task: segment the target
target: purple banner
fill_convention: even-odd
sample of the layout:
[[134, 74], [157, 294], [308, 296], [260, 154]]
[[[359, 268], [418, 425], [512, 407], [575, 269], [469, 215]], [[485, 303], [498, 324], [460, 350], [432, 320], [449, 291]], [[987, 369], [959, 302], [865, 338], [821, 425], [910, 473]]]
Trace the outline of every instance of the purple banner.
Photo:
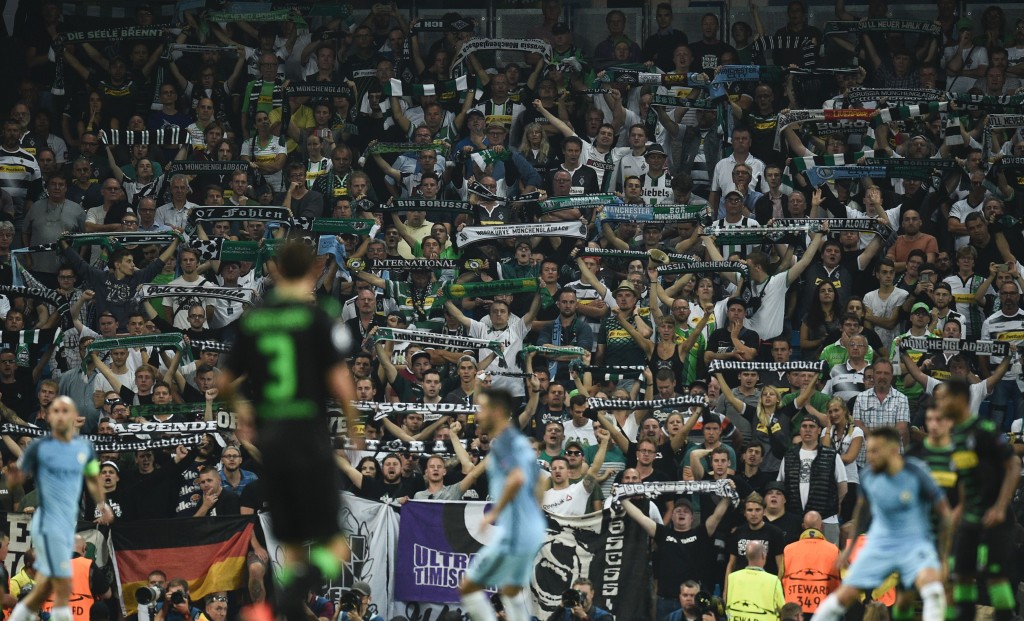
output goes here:
[[487, 541], [487, 531], [481, 532], [479, 528], [487, 502], [474, 502], [409, 501], [402, 506], [395, 577], [395, 598], [401, 601], [444, 603], [459, 602], [458, 586], [471, 561]]

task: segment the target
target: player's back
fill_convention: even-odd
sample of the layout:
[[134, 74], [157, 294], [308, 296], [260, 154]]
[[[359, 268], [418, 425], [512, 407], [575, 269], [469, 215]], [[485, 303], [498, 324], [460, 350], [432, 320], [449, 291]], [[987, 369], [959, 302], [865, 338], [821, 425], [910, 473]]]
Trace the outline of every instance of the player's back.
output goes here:
[[980, 522], [985, 512], [998, 498], [1005, 473], [1003, 463], [1013, 454], [1004, 437], [997, 433], [992, 422], [972, 417], [953, 428], [952, 438], [955, 448], [952, 458], [952, 463], [962, 485], [964, 496], [960, 499], [963, 505], [963, 519], [965, 523], [976, 524]]
[[267, 436], [285, 435], [289, 438], [311, 431], [309, 424], [322, 425], [326, 412], [324, 404], [330, 395], [326, 379], [327, 370], [343, 360], [351, 346], [351, 339], [345, 324], [337, 323], [323, 308], [294, 301], [273, 298], [247, 312], [239, 321], [241, 332], [232, 350], [227, 366], [237, 377], [246, 373], [257, 413], [257, 423], [261, 426], [272, 425], [274, 433]]
[[490, 494], [492, 501], [497, 501], [504, 491], [509, 473], [516, 468], [521, 469], [525, 478], [525, 482], [499, 517], [496, 526], [500, 527], [502, 544], [513, 546], [534, 546], [543, 539], [546, 528], [546, 520], [537, 502], [536, 489], [539, 478], [539, 469], [533, 448], [528, 440], [522, 434], [512, 427], [508, 427], [491, 442], [490, 459], [487, 470]]
[[871, 506], [871, 525], [868, 533], [869, 539], [880, 539], [899, 540], [929, 538], [932, 531], [929, 518], [934, 504], [942, 494], [925, 465], [917, 459], [909, 457], [904, 459], [904, 467], [894, 475], [883, 472], [878, 474], [868, 469], [861, 474], [861, 487]]
[[79, 502], [83, 487], [83, 474], [86, 466], [94, 457], [92, 446], [86, 439], [75, 438], [66, 443], [51, 437], [44, 437], [30, 444], [21, 461], [24, 470], [34, 475], [39, 496], [39, 505], [34, 518], [34, 527], [46, 532], [63, 532], [74, 529], [79, 517]]

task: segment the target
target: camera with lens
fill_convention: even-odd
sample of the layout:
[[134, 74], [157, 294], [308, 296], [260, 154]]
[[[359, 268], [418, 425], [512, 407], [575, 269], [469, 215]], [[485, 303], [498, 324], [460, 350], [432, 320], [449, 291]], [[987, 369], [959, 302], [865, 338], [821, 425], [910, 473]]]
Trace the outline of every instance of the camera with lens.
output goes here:
[[583, 595], [579, 590], [573, 589], [569, 589], [561, 594], [561, 605], [566, 608], [573, 608], [582, 604], [583, 599]]
[[136, 600], [140, 606], [147, 606], [154, 605], [158, 602], [162, 601], [164, 594], [163, 590], [156, 586], [145, 586], [136, 590], [135, 595]]
[[712, 607], [712, 598], [711, 594], [705, 591], [699, 591], [695, 596], [695, 603], [701, 615], [705, 614], [707, 612], [711, 611]]
[[21, 587], [19, 592], [18, 599], [20, 601], [28, 596], [34, 589], [35, 585], [32, 583], [28, 583]]
[[341, 593], [339, 600], [339, 607], [342, 612], [352, 612], [358, 610], [362, 601], [360, 594], [352, 590], [346, 590]]

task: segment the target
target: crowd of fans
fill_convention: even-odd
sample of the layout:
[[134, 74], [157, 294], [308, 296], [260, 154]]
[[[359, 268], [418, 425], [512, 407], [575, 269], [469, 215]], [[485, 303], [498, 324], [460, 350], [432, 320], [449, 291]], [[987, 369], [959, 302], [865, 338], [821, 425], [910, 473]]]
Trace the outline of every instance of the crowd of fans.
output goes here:
[[[285, 206], [297, 218], [374, 219], [369, 235], [339, 235], [342, 251], [328, 255], [316, 294], [337, 302], [358, 346], [350, 361], [359, 400], [468, 405], [481, 384], [506, 387], [521, 404], [518, 420], [551, 476], [543, 507], [553, 515], [578, 515], [603, 508], [613, 483], [731, 479], [743, 500], [738, 510], [710, 495], [625, 502], [625, 509], [656, 541], [657, 620], [698, 618], [697, 591], [728, 592], [727, 575], [744, 567], [751, 552], [770, 574], [782, 570], [784, 551], [808, 529], [839, 545], [853, 508], [866, 430], [895, 425], [907, 450], [934, 433], [927, 397], [945, 379], [961, 376], [974, 384], [972, 405], [1020, 448], [1024, 380], [1015, 347], [1008, 356], [905, 350], [899, 340], [910, 337], [1017, 341], [1024, 326], [1020, 178], [998, 160], [1024, 154], [1020, 128], [988, 128], [986, 111], [945, 109], [868, 132], [868, 123], [826, 132], [798, 123], [777, 127], [783, 109], [886, 108], [887, 101], [849, 102], [852, 87], [931, 89], [998, 97], [1015, 95], [1024, 79], [1024, 21], [1007, 22], [999, 5], [987, 8], [978, 22], [959, 17], [953, 0], [936, 0], [939, 33], [870, 32], [824, 37], [800, 0], [789, 2], [786, 26], [766, 33], [753, 2], [754, 23], [732, 22], [727, 43], [714, 13], [701, 18], [701, 39], [687, 40], [667, 3], [656, 5], [656, 27], [644, 42], [628, 38], [623, 11], [608, 11], [606, 40], [581, 50], [560, 0], [542, 0], [543, 20], [520, 35], [549, 42], [552, 55], [473, 53], [451, 66], [477, 34], [471, 20], [449, 13], [441, 25], [420, 23], [394, 4], [376, 4], [362, 23], [335, 16], [255, 22], [219, 22], [187, 10], [161, 39], [59, 44], [62, 33], [77, 30], [53, 0], [19, 8], [11, 64], [20, 71], [0, 147], [0, 285], [24, 281], [68, 298], [69, 311], [30, 297], [3, 296], [0, 403], [5, 422], [46, 427], [44, 411], [55, 395], [70, 395], [79, 406], [83, 433], [111, 434], [138, 406], [193, 403], [198, 418], [215, 402], [218, 365], [245, 307], [241, 302], [191, 296], [140, 301], [133, 295], [144, 282], [253, 289], [258, 299], [274, 286], [274, 263], [212, 259], [191, 244], [35, 248], [71, 233], [178, 232], [192, 238], [260, 241], [283, 233], [261, 220], [193, 223], [188, 216], [196, 206]], [[116, 520], [257, 513], [263, 506], [256, 448], [208, 439], [200, 447], [103, 454], [102, 480]], [[487, 489], [482, 464], [490, 440], [464, 415], [438, 418], [415, 411], [365, 423], [368, 440], [423, 442], [424, 452], [401, 450], [341, 460], [348, 490], [399, 507], [408, 499], [483, 499]], [[814, 188], [795, 162], [811, 156], [858, 157], [870, 132], [875, 156], [955, 162], [931, 182], [912, 179], [834, 179]], [[625, 205], [706, 205], [705, 218], [675, 222], [610, 221], [594, 206], [541, 213], [543, 198], [606, 193]], [[896, 232], [807, 230], [773, 243], [719, 243], [706, 228], [764, 227], [778, 218], [869, 218]], [[459, 248], [456, 234], [465, 227], [560, 221], [583, 221], [587, 239], [510, 236]], [[428, 348], [375, 338], [381, 328], [407, 328], [500, 341], [502, 353]], [[190, 356], [144, 348], [87, 353], [89, 344], [108, 337], [178, 332], [205, 345]], [[746, 280], [729, 272], [659, 274], [654, 251], [746, 263]], [[739, 63], [782, 68], [773, 80], [727, 83], [724, 97], [712, 102], [699, 77]], [[444, 297], [445, 284], [495, 281], [537, 278], [538, 291], [479, 298]], [[587, 397], [627, 400], [667, 399], [685, 394], [707, 397], [707, 407], [593, 411]], [[709, 371], [712, 361], [787, 362], [822, 359], [825, 371]], [[247, 563], [248, 588], [231, 601], [262, 600], [268, 551], [258, 535]], [[806, 60], [801, 49], [761, 50], [758, 36], [811, 37], [819, 73], [787, 71]], [[472, 213], [377, 211], [395, 198], [466, 201]], [[199, 607], [169, 603], [157, 616], [224, 619], [226, 602], [220, 593]], [[175, 160], [247, 162], [228, 174], [168, 174]], [[374, 259], [453, 259], [459, 268], [374, 270]], [[344, 97], [288, 97], [287, 87], [307, 82], [347, 85]], [[2, 510], [31, 512], [37, 497], [29, 485], [0, 491]], [[175, 129], [187, 140], [116, 142], [114, 134]], [[582, 346], [585, 372], [567, 355], [543, 355], [525, 345]], [[653, 86], [615, 78], [630, 71], [689, 77]], [[4, 435], [3, 460], [16, 459], [30, 438]], [[592, 584], [574, 583], [586, 603], [566, 613], [592, 617]], [[156, 24], [152, 8], [142, 3], [128, 22], [142, 28]], [[334, 603], [311, 596], [311, 617], [334, 618]], [[188, 586], [156, 571], [150, 583], [187, 592]], [[887, 17], [887, 0], [870, 0], [867, 18]], [[58, 344], [42, 347], [30, 340], [59, 327]], [[362, 610], [342, 614], [360, 621], [371, 593], [361, 584]], [[148, 419], [175, 423], [191, 416], [177, 411]], [[861, 19], [836, 0], [835, 19]], [[591, 248], [647, 254], [589, 256]], [[954, 115], [961, 145], [945, 140]], [[108, 582], [96, 581], [94, 596], [110, 597]], [[83, 499], [83, 519], [100, 515]], [[51, 94], [60, 73], [64, 95]], [[681, 105], [651, 103], [669, 95]]]

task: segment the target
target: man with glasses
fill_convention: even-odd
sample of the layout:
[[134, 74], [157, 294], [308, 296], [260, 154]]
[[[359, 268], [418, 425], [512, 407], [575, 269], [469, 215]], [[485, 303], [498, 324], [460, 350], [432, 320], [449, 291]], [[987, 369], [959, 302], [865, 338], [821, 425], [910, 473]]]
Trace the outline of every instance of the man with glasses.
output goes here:
[[140, 199], [136, 209], [138, 218], [137, 231], [150, 233], [170, 231], [170, 227], [165, 224], [157, 223], [156, 219], [157, 207], [155, 199], [147, 196]]
[[257, 474], [241, 468], [242, 462], [242, 456], [239, 447], [234, 445], [230, 445], [222, 451], [221, 458], [222, 469], [220, 474], [222, 486], [234, 493], [241, 495], [246, 486], [258, 480]]
[[287, 191], [276, 195], [274, 200], [276, 204], [280, 204], [289, 209], [293, 217], [315, 218], [324, 217], [324, 199], [322, 194], [313, 190], [309, 190], [306, 181], [306, 166], [300, 162], [293, 162], [287, 166]]
[[[27, 210], [21, 242], [24, 246], [56, 242], [64, 232], [82, 232], [85, 224], [85, 212], [79, 204], [67, 199], [68, 182], [63, 176], [53, 176], [47, 183], [48, 197], [38, 201]], [[51, 288], [56, 285], [55, 276], [59, 262], [54, 251], [32, 253], [24, 257], [22, 265], [31, 269], [42, 282]]]

